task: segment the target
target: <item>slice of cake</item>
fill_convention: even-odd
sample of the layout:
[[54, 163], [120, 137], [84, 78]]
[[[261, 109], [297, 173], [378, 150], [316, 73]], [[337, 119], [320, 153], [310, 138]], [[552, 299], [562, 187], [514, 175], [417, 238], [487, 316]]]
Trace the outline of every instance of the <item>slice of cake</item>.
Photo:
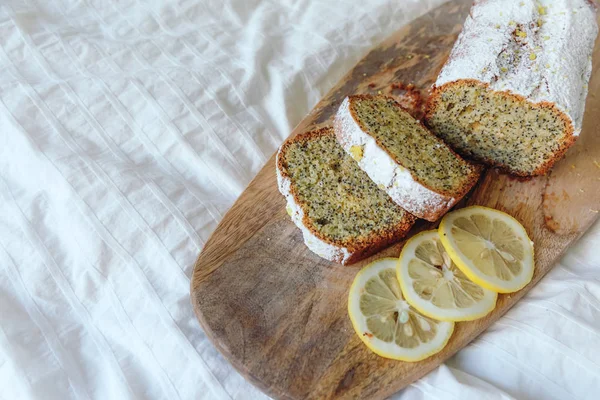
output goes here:
[[348, 97], [344, 100], [334, 119], [334, 127], [338, 141], [346, 151], [356, 160], [358, 164], [379, 187], [387, 192], [393, 201], [414, 215], [433, 222], [438, 219], [469, 191], [479, 178], [481, 168], [462, 159], [440, 140], [416, 120], [393, 99], [385, 96], [356, 95]]
[[462, 155], [521, 176], [532, 176], [546, 173], [576, 139], [581, 129], [588, 83], [592, 69], [591, 56], [598, 30], [596, 19], [596, 7], [591, 0], [480, 0], [475, 2], [447, 62], [440, 73], [429, 101], [426, 121], [431, 130]]
[[393, 202], [385, 192], [379, 189], [345, 152], [336, 141], [333, 129], [325, 128], [298, 135], [284, 142], [277, 155], [277, 176], [279, 189], [287, 201], [287, 209], [293, 221], [302, 231], [305, 243], [311, 251], [326, 259], [344, 264], [350, 264], [368, 256], [403, 238], [414, 222], [415, 218]]

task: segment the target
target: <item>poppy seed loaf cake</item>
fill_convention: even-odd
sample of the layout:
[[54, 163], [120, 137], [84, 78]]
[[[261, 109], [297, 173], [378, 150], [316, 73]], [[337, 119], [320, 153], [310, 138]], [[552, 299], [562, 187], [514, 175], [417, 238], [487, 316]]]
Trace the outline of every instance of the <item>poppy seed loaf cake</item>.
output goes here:
[[592, 71], [591, 56], [598, 31], [596, 19], [596, 7], [591, 0], [476, 0], [454, 47], [434, 86], [433, 93], [429, 100], [426, 121], [431, 130], [462, 155], [521, 176], [531, 176], [545, 174], [575, 140], [581, 130], [588, 83]]
[[446, 212], [469, 191], [479, 178], [481, 168], [462, 159], [440, 140], [416, 120], [393, 99], [384, 96], [357, 95], [348, 97], [344, 100], [334, 119], [334, 127], [337, 139], [345, 150], [380, 188], [386, 191], [393, 201], [414, 215], [430, 221], [435, 221]]
[[287, 140], [278, 151], [276, 163], [279, 190], [287, 200], [287, 209], [293, 221], [302, 231], [305, 243], [311, 251], [326, 259], [347, 265], [366, 257], [390, 245], [404, 237], [415, 221], [414, 217], [393, 202], [385, 192], [379, 189], [345, 152], [337, 142], [332, 128], [324, 128], [298, 135]]

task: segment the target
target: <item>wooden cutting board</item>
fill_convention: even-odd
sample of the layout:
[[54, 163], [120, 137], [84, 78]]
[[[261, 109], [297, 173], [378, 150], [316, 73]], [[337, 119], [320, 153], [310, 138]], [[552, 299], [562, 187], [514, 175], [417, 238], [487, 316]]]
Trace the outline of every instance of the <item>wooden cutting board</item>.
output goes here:
[[[583, 132], [577, 143], [548, 175], [523, 182], [489, 169], [468, 198], [459, 205], [483, 205], [505, 211], [522, 222], [535, 244], [536, 271], [531, 283], [518, 293], [499, 296], [496, 309], [486, 317], [476, 321], [456, 324], [456, 329], [446, 348], [436, 355], [418, 363], [408, 363], [384, 359], [370, 352], [355, 334], [347, 314], [347, 297], [350, 284], [360, 268], [376, 258], [399, 255], [401, 243], [361, 263], [347, 267], [325, 261], [312, 253], [304, 246], [301, 234], [286, 214], [284, 198], [277, 191], [274, 156], [268, 162], [223, 219], [197, 260], [191, 284], [191, 298], [195, 312], [205, 332], [219, 350], [243, 376], [273, 397], [290, 399], [369, 398], [384, 398], [426, 374], [466, 345], [501, 316], [541, 279], [569, 246], [582, 235], [599, 215], [600, 205], [600, 138], [598, 124], [600, 116], [600, 50], [597, 44], [594, 55], [594, 73], [590, 85]], [[368, 54], [323, 99], [295, 129], [292, 135], [330, 123], [335, 110], [346, 95], [360, 93], [402, 94], [405, 101], [411, 100], [390, 85], [396, 83], [412, 83], [421, 90], [430, 87], [447, 57], [471, 5], [471, 0], [458, 0], [446, 4], [406, 26]], [[419, 221], [410, 234], [436, 226]]]

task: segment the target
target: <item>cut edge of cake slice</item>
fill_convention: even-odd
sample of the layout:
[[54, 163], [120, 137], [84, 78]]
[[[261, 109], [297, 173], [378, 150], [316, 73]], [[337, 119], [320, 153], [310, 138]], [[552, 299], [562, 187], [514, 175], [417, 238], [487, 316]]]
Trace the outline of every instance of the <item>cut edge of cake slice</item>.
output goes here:
[[[440, 139], [428, 130], [421, 122], [414, 119], [407, 110], [390, 97], [365, 95], [346, 96], [334, 118], [334, 127], [338, 141], [347, 153], [351, 155], [358, 164], [376, 184], [390, 196], [393, 201], [417, 217], [430, 221], [436, 221], [458, 202], [477, 182], [483, 168], [464, 160]], [[379, 139], [374, 137], [358, 118], [352, 107], [353, 102], [357, 100], [373, 100], [384, 99], [392, 103], [403, 116], [411, 118], [419, 129], [423, 129], [430, 136], [428, 140], [435, 141], [435, 146], [446, 151], [463, 166], [467, 166], [468, 172], [462, 180], [462, 184], [449, 190], [445, 190], [429, 186], [421, 181], [414, 173], [399, 162]]]
[[[579, 134], [574, 129], [573, 119], [554, 104], [549, 102], [532, 103], [524, 96], [510, 92], [493, 90], [489, 84], [472, 79], [460, 79], [434, 87], [426, 106], [425, 122], [429, 129], [465, 158], [496, 168], [500, 171], [525, 178], [544, 175], [552, 168], [555, 163], [564, 157], [567, 151], [575, 142]], [[469, 118], [468, 113], [477, 114], [485, 114], [489, 109], [476, 108], [471, 104], [445, 100], [446, 96], [461, 97], [465, 94], [470, 95], [473, 91], [482, 103], [501, 102], [509, 103], [536, 113], [544, 113], [542, 120], [552, 121], [553, 125], [543, 132], [559, 132], [559, 134], [540, 139], [533, 145], [522, 138], [526, 136], [524, 127], [498, 128], [498, 132], [480, 120], [478, 115], [467, 122], [461, 120], [463, 115]], [[518, 135], [509, 136], [510, 129], [519, 131]], [[516, 117], [515, 122], [523, 119]], [[528, 160], [535, 157], [539, 160]], [[481, 142], [488, 141], [487, 145]]]
[[[399, 224], [379, 231], [375, 231], [366, 238], [352, 242], [337, 240], [318, 231], [314, 223], [308, 215], [308, 204], [300, 199], [299, 192], [300, 191], [287, 170], [286, 161], [286, 153], [289, 147], [295, 143], [303, 141], [318, 140], [324, 136], [329, 135], [333, 138], [333, 143], [337, 146], [333, 129], [329, 127], [325, 127], [300, 134], [288, 139], [281, 145], [276, 157], [276, 172], [279, 191], [285, 198], [287, 203], [286, 207], [287, 211], [295, 225], [302, 231], [304, 243], [311, 251], [325, 259], [347, 265], [357, 262], [401, 240], [407, 233], [415, 222], [416, 218], [390, 200], [387, 208], [396, 207], [401, 214]], [[364, 182], [375, 190], [380, 191], [369, 179], [365, 173], [356, 167], [357, 173], [364, 174]], [[344, 152], [340, 150], [343, 155], [347, 157]], [[316, 168], [313, 164], [310, 168]]]

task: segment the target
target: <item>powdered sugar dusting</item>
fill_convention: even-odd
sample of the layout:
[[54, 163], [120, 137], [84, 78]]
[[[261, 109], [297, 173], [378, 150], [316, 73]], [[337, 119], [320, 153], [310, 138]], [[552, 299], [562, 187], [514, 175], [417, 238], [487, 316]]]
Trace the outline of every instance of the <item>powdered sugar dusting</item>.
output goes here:
[[358, 162], [359, 167], [383, 190], [391, 197], [394, 202], [415, 216], [429, 220], [435, 221], [456, 203], [456, 199], [439, 194], [425, 187], [416, 181], [408, 170], [398, 164], [382, 149], [377, 145], [376, 140], [362, 130], [350, 113], [350, 98], [346, 97], [339, 108], [334, 120], [334, 127], [338, 141], [347, 153], [352, 155], [351, 149], [354, 145], [362, 147], [362, 157]]
[[436, 81], [436, 86], [462, 79], [474, 79], [489, 84], [491, 89], [510, 92], [524, 96], [533, 103], [551, 102], [572, 119], [575, 136], [580, 133], [592, 67], [591, 56], [598, 31], [595, 6], [586, 0], [476, 0], [447, 62]]
[[[304, 212], [300, 206], [296, 202], [291, 192], [291, 180], [287, 177], [283, 176], [279, 168], [276, 168], [277, 179], [279, 191], [286, 199], [288, 210], [290, 211], [292, 220], [297, 227], [302, 231], [304, 241], [307, 247], [313, 252], [321, 257], [330, 261], [344, 263], [354, 254], [349, 252], [347, 248], [337, 246], [327, 243], [316, 236], [303, 224]], [[281, 147], [277, 155], [276, 165], [279, 165], [278, 161], [281, 154]]]

